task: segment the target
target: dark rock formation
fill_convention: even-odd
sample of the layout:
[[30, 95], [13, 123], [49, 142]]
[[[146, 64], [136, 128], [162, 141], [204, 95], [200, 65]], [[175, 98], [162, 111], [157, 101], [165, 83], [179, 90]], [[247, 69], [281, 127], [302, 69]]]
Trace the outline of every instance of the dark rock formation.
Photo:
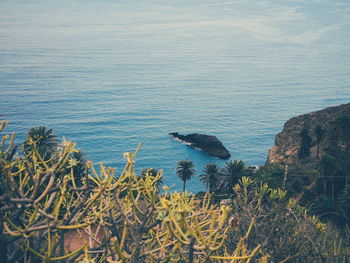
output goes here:
[[[282, 131], [276, 135], [275, 144], [269, 151], [267, 161], [268, 164], [273, 164], [282, 166], [286, 165], [301, 164], [305, 165], [305, 163], [311, 164], [316, 161], [318, 157], [322, 155], [325, 146], [329, 145], [331, 141], [333, 131], [334, 121], [343, 116], [350, 116], [350, 103], [337, 106], [331, 107], [318, 111], [294, 117], [287, 121], [284, 126]], [[311, 142], [309, 154], [305, 160], [300, 160], [300, 150], [302, 147], [302, 134], [306, 134], [311, 138]], [[318, 143], [317, 136], [317, 127], [323, 131], [322, 138]]]
[[217, 137], [208, 135], [200, 134], [194, 134], [182, 135], [178, 133], [168, 133], [171, 135], [176, 139], [177, 139], [183, 142], [196, 149], [196, 148], [202, 150], [208, 154], [222, 159], [227, 159], [231, 156], [227, 149], [226, 149], [222, 143]]

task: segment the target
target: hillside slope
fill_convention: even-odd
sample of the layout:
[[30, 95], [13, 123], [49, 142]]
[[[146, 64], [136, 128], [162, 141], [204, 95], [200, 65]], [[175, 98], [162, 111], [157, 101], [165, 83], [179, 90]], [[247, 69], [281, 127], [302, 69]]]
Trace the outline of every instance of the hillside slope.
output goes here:
[[[275, 141], [275, 145], [270, 149], [268, 154], [267, 163], [281, 166], [299, 164], [303, 161], [310, 164], [317, 159], [317, 146], [318, 148], [317, 138], [315, 130], [317, 126], [321, 127], [324, 134], [319, 144], [319, 156], [322, 156], [322, 152], [327, 144], [328, 145], [332, 136], [334, 121], [343, 116], [350, 116], [350, 103], [332, 107], [291, 118], [285, 123], [282, 131], [276, 135]], [[308, 156], [307, 160], [302, 160], [299, 158], [299, 154], [301, 146], [301, 133], [304, 128], [306, 130], [311, 139], [310, 155]]]

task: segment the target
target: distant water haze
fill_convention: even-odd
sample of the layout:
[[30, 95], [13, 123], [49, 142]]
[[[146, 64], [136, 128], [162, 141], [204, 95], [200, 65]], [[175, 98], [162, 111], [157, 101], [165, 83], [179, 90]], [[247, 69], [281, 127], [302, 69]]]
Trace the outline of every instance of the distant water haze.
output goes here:
[[168, 132], [203, 133], [217, 136], [231, 153], [233, 159], [242, 159], [250, 165], [263, 165], [269, 149], [274, 143], [274, 137], [290, 117], [331, 106], [350, 102], [350, 2], [334, 0], [296, 0], [277, 1], [157, 0], [153, 1], [125, 0], [47, 0], [1, 0], [0, 5], [0, 111], [11, 124], [6, 131], [17, 131], [19, 143], [29, 128], [41, 125], [53, 128], [57, 135], [76, 142], [94, 162], [117, 167], [120, 172], [125, 162], [122, 157], [123, 152], [135, 150], [140, 142], [145, 143], [137, 158], [137, 170], [148, 167], [163, 169], [165, 185], [174, 185], [174, 190], [181, 190], [183, 186], [175, 174], [176, 161], [191, 159], [196, 165], [197, 175], [188, 184], [188, 191], [199, 191], [204, 189], [198, 178], [205, 163], [215, 162], [223, 166], [224, 162], [171, 139]]

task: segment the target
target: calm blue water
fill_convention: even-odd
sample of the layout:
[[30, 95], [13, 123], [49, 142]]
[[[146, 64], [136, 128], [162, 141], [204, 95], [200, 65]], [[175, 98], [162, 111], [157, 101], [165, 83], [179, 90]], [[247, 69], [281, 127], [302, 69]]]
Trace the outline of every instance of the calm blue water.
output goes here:
[[[65, 0], [61, 1], [25, 0], [1, 0], [0, 5], [0, 113], [12, 122], [7, 131], [17, 131], [20, 142], [28, 128], [41, 125], [53, 128], [56, 134], [76, 142], [95, 163], [102, 161], [121, 170], [124, 163], [121, 153], [135, 149], [142, 141], [144, 145], [137, 159], [137, 168], [153, 167], [164, 170], [165, 183], [181, 190], [181, 185], [174, 172], [177, 161], [187, 158], [194, 161], [199, 175], [204, 164], [215, 161], [223, 162], [170, 139], [168, 132], [192, 133], [197, 132], [216, 135], [230, 151], [234, 159], [241, 159], [252, 165], [265, 163], [268, 149], [274, 144], [274, 137], [289, 117], [350, 101], [350, 2], [331, 0], [237, 1], [213, 0], [157, 0], [153, 1], [125, 0]], [[197, 175], [188, 185], [188, 190], [195, 191], [203, 189]]]

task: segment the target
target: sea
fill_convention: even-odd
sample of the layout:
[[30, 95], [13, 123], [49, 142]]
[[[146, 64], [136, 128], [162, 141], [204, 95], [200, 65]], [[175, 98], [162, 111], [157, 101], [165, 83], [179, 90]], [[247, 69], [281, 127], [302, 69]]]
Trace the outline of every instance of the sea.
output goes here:
[[167, 133], [201, 133], [217, 136], [232, 154], [232, 159], [243, 160], [248, 165], [263, 165], [277, 133], [281, 131], [285, 122], [291, 117], [328, 107], [350, 102], [350, 0], [133, 0], [0, 0], [0, 115], [10, 123], [5, 132], [17, 132], [17, 143], [22, 142], [29, 128], [39, 126], [50, 127], [59, 138], [74, 141], [96, 165], [100, 163], [117, 168], [117, 173], [122, 171], [124, 164], [123, 153], [133, 151], [143, 142], [142, 148], [136, 158], [136, 171], [151, 167], [164, 170], [164, 183], [174, 191], [181, 191], [182, 185], [175, 172], [176, 162], [186, 159], [193, 160], [197, 174], [187, 183], [187, 191], [197, 192], [205, 189], [199, 178], [206, 163], [214, 162], [223, 167], [226, 160], [221, 160], [173, 140]]

